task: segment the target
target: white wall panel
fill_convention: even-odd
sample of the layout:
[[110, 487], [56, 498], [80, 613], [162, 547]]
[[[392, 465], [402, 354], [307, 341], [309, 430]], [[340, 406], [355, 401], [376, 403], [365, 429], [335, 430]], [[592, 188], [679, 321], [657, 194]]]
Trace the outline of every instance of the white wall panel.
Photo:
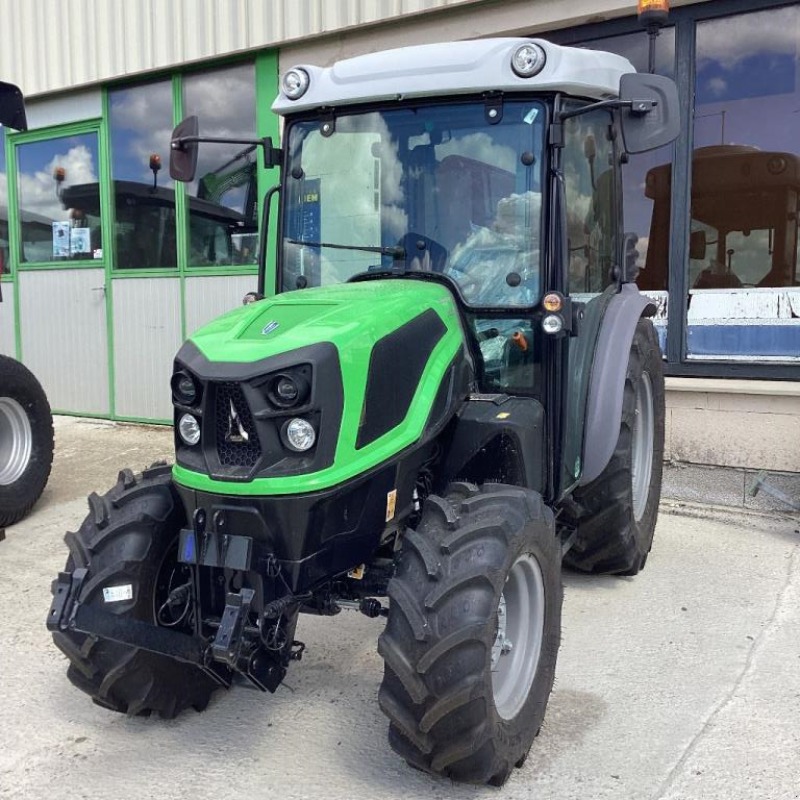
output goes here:
[[188, 337], [200, 327], [227, 312], [241, 305], [243, 297], [247, 292], [257, 290], [257, 275], [245, 275], [243, 276], [217, 277], [188, 277], [185, 282], [185, 297], [186, 331]]
[[23, 361], [40, 380], [54, 409], [92, 415], [109, 413], [108, 359], [104, 270], [93, 269], [25, 271], [17, 274], [20, 308], [20, 330]]
[[26, 109], [28, 125], [29, 129], [39, 128], [102, 117], [102, 98], [100, 88], [57, 95], [27, 102]]
[[14, 285], [10, 283], [2, 283], [3, 302], [0, 305], [0, 354], [16, 357], [15, 338], [15, 331], [14, 322], [15, 318], [14, 299]]
[[181, 344], [180, 280], [176, 278], [134, 278], [113, 280], [115, 409], [117, 416], [162, 420], [172, 418], [170, 384], [173, 358]]
[[4, 36], [0, 54], [0, 73], [4, 80], [17, 82], [28, 95], [44, 93], [197, 60], [206, 59], [250, 48], [276, 46], [288, 40], [300, 40], [357, 26], [377, 23], [452, 6], [463, 6], [483, 0], [57, 0], [0, 0], [0, 19]]

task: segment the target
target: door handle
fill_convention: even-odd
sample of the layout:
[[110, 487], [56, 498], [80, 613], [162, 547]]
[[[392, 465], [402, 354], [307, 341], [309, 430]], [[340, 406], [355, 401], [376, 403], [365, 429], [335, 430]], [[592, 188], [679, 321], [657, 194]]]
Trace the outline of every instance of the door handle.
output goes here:
[[106, 288], [107, 287], [104, 286], [100, 287], [96, 287], [91, 289], [92, 292], [103, 292], [104, 296], [105, 296], [106, 292]]

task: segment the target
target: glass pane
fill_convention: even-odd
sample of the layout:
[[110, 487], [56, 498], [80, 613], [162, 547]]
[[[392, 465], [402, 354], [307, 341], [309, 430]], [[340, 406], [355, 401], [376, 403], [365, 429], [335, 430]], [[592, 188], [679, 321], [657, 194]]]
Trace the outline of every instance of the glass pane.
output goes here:
[[[638, 265], [640, 269], [637, 286], [656, 301], [659, 309], [654, 320], [663, 351], [666, 347], [667, 298], [669, 265], [670, 207], [669, 177], [674, 147], [670, 145], [647, 153], [632, 155], [622, 169], [624, 231], [638, 234]], [[587, 48], [615, 53], [629, 59], [638, 72], [648, 72], [648, 35], [643, 31], [591, 40], [581, 45]], [[655, 73], [675, 78], [675, 29], [670, 27], [662, 30], [656, 42]], [[667, 175], [665, 182], [658, 179], [661, 175]]]
[[[189, 265], [194, 267], [242, 265], [255, 264], [257, 251], [258, 206], [257, 199], [257, 164], [260, 153], [254, 146], [211, 144], [201, 144], [196, 181], [189, 186]], [[184, 116], [196, 115], [199, 119], [200, 133], [205, 136], [247, 138], [256, 137], [255, 69], [252, 63], [190, 74], [184, 80]]]
[[5, 150], [5, 129], [0, 125], [0, 273], [6, 273], [10, 272], [9, 249], [8, 197], [8, 189]]
[[342, 282], [363, 270], [399, 267], [409, 271], [436, 271], [456, 281], [466, 302], [475, 305], [523, 306], [535, 303], [540, 291], [539, 249], [541, 220], [544, 107], [536, 101], [506, 101], [501, 121], [492, 123], [482, 102], [444, 106], [426, 105], [375, 112], [337, 115], [335, 133], [323, 137], [319, 120], [297, 123], [289, 131], [290, 178], [285, 199], [287, 227], [284, 251], [283, 289]]
[[567, 219], [567, 238], [569, 257], [568, 285], [570, 294], [593, 294], [601, 292], [614, 281], [612, 271], [614, 264], [617, 221], [615, 178], [613, 170], [613, 147], [608, 135], [612, 121], [611, 115], [606, 111], [596, 111], [568, 119], [564, 125], [565, 143], [563, 154], [563, 166]]
[[699, 22], [697, 29], [697, 65], [695, 89], [695, 132], [692, 183], [692, 214], [687, 343], [688, 356], [703, 359], [800, 360], [800, 274], [797, 263], [800, 204], [800, 142], [798, 138], [800, 103], [800, 57], [800, 7], [796, 5]]
[[109, 91], [109, 125], [111, 145], [112, 200], [115, 211], [114, 242], [114, 269], [145, 269], [176, 268], [175, 188], [168, 169], [173, 118], [171, 80]]
[[101, 259], [103, 255], [100, 220], [100, 209], [97, 203], [98, 169], [98, 146], [96, 133], [87, 133], [18, 145], [17, 150], [18, 186], [21, 232], [21, 263], [37, 263], [59, 261]]

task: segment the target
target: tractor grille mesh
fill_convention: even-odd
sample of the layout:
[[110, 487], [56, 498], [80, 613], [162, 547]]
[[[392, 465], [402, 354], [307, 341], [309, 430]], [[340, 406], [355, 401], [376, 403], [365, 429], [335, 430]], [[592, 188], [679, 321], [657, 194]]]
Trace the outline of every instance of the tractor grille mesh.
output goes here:
[[[251, 412], [240, 386], [235, 383], [223, 383], [216, 386], [216, 442], [219, 461], [222, 466], [252, 468], [261, 458], [261, 447]], [[238, 421], [233, 418], [238, 414]], [[242, 431], [247, 435], [242, 437]]]

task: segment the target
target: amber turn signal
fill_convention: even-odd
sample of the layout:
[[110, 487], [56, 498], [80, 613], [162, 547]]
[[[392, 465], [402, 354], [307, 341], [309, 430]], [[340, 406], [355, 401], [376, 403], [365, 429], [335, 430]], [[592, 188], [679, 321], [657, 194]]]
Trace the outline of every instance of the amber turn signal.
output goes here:
[[563, 306], [563, 299], [559, 293], [552, 292], [545, 295], [542, 302], [543, 308], [547, 311], [553, 313], [561, 310]]

